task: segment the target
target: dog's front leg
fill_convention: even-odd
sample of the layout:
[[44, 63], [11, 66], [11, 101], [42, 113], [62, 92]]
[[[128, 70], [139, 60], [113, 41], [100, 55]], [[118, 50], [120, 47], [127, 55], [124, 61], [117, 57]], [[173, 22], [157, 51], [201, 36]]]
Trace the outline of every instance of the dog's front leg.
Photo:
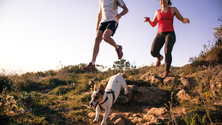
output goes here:
[[94, 121], [93, 119], [94, 124], [96, 121], [97, 123], [99, 119], [100, 107], [101, 106], [97, 105], [96, 110], [96, 115]]
[[101, 125], [105, 125], [107, 119], [110, 112], [110, 108], [107, 107], [105, 110], [105, 113], [103, 119], [101, 123]]

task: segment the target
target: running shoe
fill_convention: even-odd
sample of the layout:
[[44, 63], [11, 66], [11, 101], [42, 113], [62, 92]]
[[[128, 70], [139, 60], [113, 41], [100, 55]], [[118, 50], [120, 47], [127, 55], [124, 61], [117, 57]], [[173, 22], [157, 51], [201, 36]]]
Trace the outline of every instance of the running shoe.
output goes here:
[[94, 65], [90, 62], [87, 66], [82, 68], [83, 71], [92, 71], [96, 70], [95, 65]]
[[169, 76], [169, 72], [167, 71], [165, 71], [164, 74], [164, 78], [168, 77]]
[[117, 56], [118, 54], [118, 59], [121, 59], [123, 55], [122, 48], [121, 44], [120, 46], [119, 44], [117, 49], [116, 47]]
[[156, 67], [159, 67], [161, 64], [162, 59], [163, 61], [163, 57], [162, 54], [160, 58], [157, 58], [156, 65], [155, 63]]

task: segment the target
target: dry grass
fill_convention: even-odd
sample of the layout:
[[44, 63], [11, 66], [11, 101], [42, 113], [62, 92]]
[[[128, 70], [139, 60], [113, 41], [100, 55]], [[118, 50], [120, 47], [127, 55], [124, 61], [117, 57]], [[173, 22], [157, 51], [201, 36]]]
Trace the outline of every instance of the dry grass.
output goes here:
[[[97, 79], [96, 84], [102, 83], [102, 81], [119, 72], [120, 71], [110, 69], [106, 72], [102, 72], [98, 71], [85, 73], [81, 71], [81, 67], [85, 66], [85, 63], [73, 66], [67, 66], [55, 71], [51, 70], [43, 72], [30, 73], [30, 72], [20, 75], [16, 74], [7, 74], [3, 71], [0, 75], [0, 120], [4, 124], [78, 124], [91, 124], [92, 120], [87, 117], [88, 113], [94, 111], [88, 106], [92, 89], [88, 82], [95, 78]], [[190, 85], [185, 87], [181, 85], [179, 79], [178, 79], [173, 83], [157, 86], [166, 92], [167, 94], [163, 101], [159, 106], [166, 106], [169, 110], [169, 119], [172, 119], [167, 124], [185, 124], [189, 125], [202, 124], [221, 124], [222, 110], [222, 86], [221, 88], [222, 80], [222, 47], [218, 46], [213, 48], [194, 60], [191, 64], [181, 67], [171, 67], [170, 71], [170, 75], [177, 78], [181, 77], [185, 77], [189, 80]], [[140, 80], [140, 77], [145, 74], [148, 73], [155, 76], [162, 76], [163, 74], [165, 65], [164, 64], [157, 68], [153, 66], [154, 65], [130, 69], [130, 68], [125, 69], [125, 77], [127, 84], [131, 84], [139, 86], [152, 86], [149, 82]], [[177, 91], [183, 89], [190, 95], [190, 101], [181, 103], [176, 102], [174, 98]], [[118, 110], [118, 106], [122, 104], [118, 103], [113, 106]], [[131, 107], [135, 107], [138, 105], [134, 105]]]

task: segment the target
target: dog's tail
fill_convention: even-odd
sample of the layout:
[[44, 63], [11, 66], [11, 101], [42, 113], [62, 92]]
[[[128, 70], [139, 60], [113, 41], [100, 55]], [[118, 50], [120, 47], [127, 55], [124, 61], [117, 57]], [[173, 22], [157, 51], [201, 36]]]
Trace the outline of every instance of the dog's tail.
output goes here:
[[125, 76], [125, 72], [121, 73], [119, 73], [116, 75], [121, 75], [123, 78]]

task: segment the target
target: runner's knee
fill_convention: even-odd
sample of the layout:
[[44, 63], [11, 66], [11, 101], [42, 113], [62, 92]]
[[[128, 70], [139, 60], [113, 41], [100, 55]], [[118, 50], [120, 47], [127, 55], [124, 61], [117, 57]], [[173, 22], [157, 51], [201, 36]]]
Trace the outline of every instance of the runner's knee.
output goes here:
[[100, 36], [96, 36], [95, 41], [95, 43], [100, 43], [102, 41], [102, 37]]
[[158, 57], [159, 53], [155, 52], [156, 51], [151, 51], [151, 55], [154, 57]]
[[110, 36], [106, 35], [104, 35], [103, 38], [104, 41], [108, 42], [110, 38]]

